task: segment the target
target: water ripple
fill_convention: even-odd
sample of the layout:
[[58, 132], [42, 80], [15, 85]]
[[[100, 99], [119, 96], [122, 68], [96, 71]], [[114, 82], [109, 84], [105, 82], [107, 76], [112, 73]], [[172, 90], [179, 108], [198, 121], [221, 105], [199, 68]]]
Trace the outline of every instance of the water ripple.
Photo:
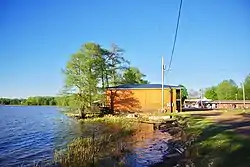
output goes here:
[[51, 161], [53, 157], [53, 151], [59, 147], [63, 147], [74, 137], [79, 134], [74, 127], [68, 125], [77, 125], [62, 114], [54, 107], [36, 107], [4, 106], [0, 106], [0, 130], [0, 166], [34, 166], [34, 164], [40, 161]]

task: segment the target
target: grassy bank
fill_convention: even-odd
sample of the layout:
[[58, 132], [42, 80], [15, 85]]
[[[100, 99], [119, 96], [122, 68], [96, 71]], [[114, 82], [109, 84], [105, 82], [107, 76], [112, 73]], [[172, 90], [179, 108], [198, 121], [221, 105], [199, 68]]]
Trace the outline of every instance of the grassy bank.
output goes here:
[[192, 160], [196, 166], [203, 167], [207, 166], [238, 167], [245, 167], [249, 166], [250, 162], [250, 154], [249, 156], [250, 148], [250, 141], [248, 137], [240, 135], [240, 134], [235, 132], [231, 125], [227, 126], [224, 124], [219, 122], [215, 122], [211, 120], [204, 118], [196, 116], [190, 116], [186, 115], [184, 119], [182, 117], [182, 123], [186, 123], [186, 132], [194, 138], [193, 142], [188, 150], [188, 158]]
[[62, 166], [72, 167], [91, 166], [102, 166], [100, 165], [108, 166], [112, 165], [113, 167], [115, 162], [117, 166], [122, 166], [122, 155], [128, 151], [125, 142], [126, 138], [133, 134], [136, 129], [136, 124], [125, 118], [119, 117], [104, 117], [100, 118], [96, 118], [79, 120], [84, 126], [89, 126], [88, 131], [85, 132], [90, 135], [84, 137], [78, 138], [74, 140], [69, 144], [65, 150], [55, 152], [55, 161]]

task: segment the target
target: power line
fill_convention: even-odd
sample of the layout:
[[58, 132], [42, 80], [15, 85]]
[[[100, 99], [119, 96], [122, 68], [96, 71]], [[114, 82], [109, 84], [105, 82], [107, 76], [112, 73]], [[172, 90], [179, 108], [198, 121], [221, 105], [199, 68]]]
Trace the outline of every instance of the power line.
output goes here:
[[184, 0], [181, 0], [180, 3], [179, 9], [177, 22], [176, 27], [174, 39], [172, 50], [169, 64], [168, 68], [166, 72], [168, 73], [171, 67], [172, 62], [175, 49], [176, 41], [178, 34], [179, 25], [181, 12], [182, 6], [182, 1]]

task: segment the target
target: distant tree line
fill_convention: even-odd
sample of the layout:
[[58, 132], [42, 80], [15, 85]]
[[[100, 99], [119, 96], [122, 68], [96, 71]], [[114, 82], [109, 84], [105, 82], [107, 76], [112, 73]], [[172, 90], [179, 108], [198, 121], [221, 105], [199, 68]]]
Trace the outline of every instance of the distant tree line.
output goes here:
[[[218, 84], [218, 85], [210, 87], [206, 89], [204, 94], [206, 98], [214, 100], [242, 100], [243, 98], [243, 89], [242, 85], [239, 85], [239, 86], [231, 79], [227, 80], [225, 80]], [[243, 83], [245, 92], [245, 98], [246, 100], [250, 100], [250, 73], [245, 79]]]
[[57, 105], [57, 101], [56, 97], [42, 96], [37, 96], [35, 97], [30, 97], [26, 99], [20, 99], [16, 98], [12, 99], [8, 98], [0, 98], [0, 105]]

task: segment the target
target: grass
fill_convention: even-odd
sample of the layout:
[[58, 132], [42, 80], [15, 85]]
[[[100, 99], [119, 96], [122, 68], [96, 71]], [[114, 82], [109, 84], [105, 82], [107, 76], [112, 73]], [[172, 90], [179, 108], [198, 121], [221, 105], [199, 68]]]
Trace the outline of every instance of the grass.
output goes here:
[[[56, 151], [55, 156], [55, 161], [62, 166], [72, 167], [97, 166], [101, 164], [111, 157], [112, 161], [115, 163], [120, 163], [119, 157], [120, 159], [123, 153], [128, 151], [125, 144], [126, 137], [131, 136], [136, 129], [136, 123], [132, 122], [128, 119], [120, 117], [104, 117], [100, 118], [85, 119], [79, 120], [83, 125], [90, 125], [95, 128], [90, 135], [86, 137], [77, 138], [70, 143], [65, 150], [60, 151]], [[99, 125], [94, 127], [93, 125]]]
[[186, 132], [194, 138], [192, 145], [188, 149], [189, 158], [192, 159], [196, 166], [203, 167], [207, 166], [238, 167], [245, 167], [249, 166], [250, 162], [250, 154], [249, 156], [250, 148], [250, 142], [249, 138], [243, 137], [232, 131], [230, 131], [225, 127], [219, 124], [216, 124], [209, 120], [202, 118], [189, 116], [187, 115], [181, 119], [181, 122], [186, 124]]

